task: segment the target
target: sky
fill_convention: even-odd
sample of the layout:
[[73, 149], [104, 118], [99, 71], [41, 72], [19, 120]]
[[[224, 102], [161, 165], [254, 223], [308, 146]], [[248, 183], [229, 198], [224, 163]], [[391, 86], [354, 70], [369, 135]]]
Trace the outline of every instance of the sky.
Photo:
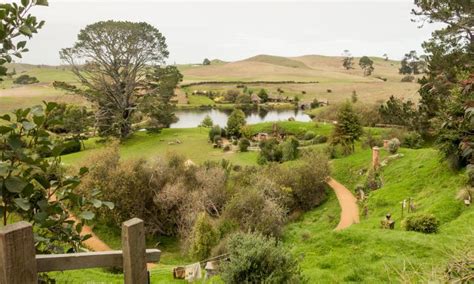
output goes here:
[[168, 64], [199, 63], [205, 58], [232, 61], [238, 60], [261, 54], [267, 54], [285, 56], [297, 56], [310, 54], [329, 55], [341, 55], [346, 48], [355, 56], [382, 56], [385, 52], [393, 59], [400, 59], [407, 51], [416, 50], [422, 54], [421, 42], [429, 38], [435, 26], [431, 25], [419, 29], [417, 23], [410, 22], [413, 17], [410, 12], [414, 7], [412, 0], [376, 0], [370, 1], [352, 0], [272, 1], [268, 0], [252, 1], [240, 1], [222, 0], [218, 1], [178, 0], [173, 1], [153, 0], [144, 1], [126, 0], [50, 0], [50, 7], [35, 7], [31, 12], [40, 19], [46, 21], [46, 25], [29, 43], [30, 52], [26, 53], [18, 62], [36, 64], [57, 65], [63, 63], [59, 58], [59, 50], [73, 45], [81, 28], [101, 20], [114, 20], [145, 21], [156, 27], [165, 35], [170, 53]]

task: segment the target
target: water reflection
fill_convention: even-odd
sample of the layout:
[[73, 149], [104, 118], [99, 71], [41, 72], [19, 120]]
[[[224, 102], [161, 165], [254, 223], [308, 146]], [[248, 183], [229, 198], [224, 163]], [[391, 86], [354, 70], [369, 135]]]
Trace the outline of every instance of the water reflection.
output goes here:
[[[209, 110], [189, 110], [175, 111], [176, 115], [179, 119], [179, 121], [171, 125], [171, 128], [189, 128], [198, 127], [207, 114], [211, 117], [214, 123], [223, 127], [226, 126], [228, 117], [233, 110], [223, 110], [211, 109]], [[299, 110], [267, 110], [261, 109], [257, 110], [253, 109], [254, 110], [245, 110], [247, 123], [250, 124], [254, 124], [263, 122], [286, 121], [290, 118], [293, 118], [297, 121], [307, 122], [312, 120], [310, 117]]]

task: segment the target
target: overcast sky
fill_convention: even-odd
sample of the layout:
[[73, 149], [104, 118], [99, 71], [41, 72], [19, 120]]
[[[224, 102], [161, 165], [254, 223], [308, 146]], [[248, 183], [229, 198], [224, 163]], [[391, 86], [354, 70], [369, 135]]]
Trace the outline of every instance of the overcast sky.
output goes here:
[[23, 63], [56, 65], [61, 63], [58, 53], [61, 48], [72, 46], [80, 29], [96, 21], [113, 19], [118, 20], [145, 21], [157, 27], [166, 36], [170, 53], [169, 64], [202, 62], [203, 58], [230, 60], [237, 60], [260, 54], [294, 56], [310, 54], [333, 55], [341, 55], [344, 49], [348, 49], [356, 56], [366, 55], [377, 56], [387, 53], [391, 58], [400, 59], [405, 52], [414, 49], [422, 53], [421, 43], [429, 38], [434, 26], [428, 26], [418, 30], [417, 24], [410, 22], [413, 0], [384, 0], [370, 1], [350, 0], [324, 1], [320, 0], [306, 1], [235, 1], [225, 0], [204, 2], [195, 0], [181, 1], [164, 1], [160, 0], [136, 1], [91, 0], [87, 1], [61, 0], [50, 0], [50, 7], [35, 7], [33, 12], [37, 17], [46, 21], [46, 25], [29, 43], [30, 52], [24, 55]]

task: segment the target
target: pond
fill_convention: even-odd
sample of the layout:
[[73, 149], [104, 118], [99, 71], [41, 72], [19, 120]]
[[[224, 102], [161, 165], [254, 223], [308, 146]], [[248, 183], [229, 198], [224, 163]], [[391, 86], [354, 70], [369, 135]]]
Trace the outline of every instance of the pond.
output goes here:
[[[199, 126], [203, 119], [208, 115], [210, 116], [214, 123], [224, 127], [226, 126], [228, 117], [231, 114], [232, 110], [224, 110], [211, 109], [207, 110], [182, 110], [174, 112], [179, 119], [179, 121], [171, 125], [170, 128], [193, 128]], [[294, 118], [296, 121], [307, 122], [311, 121], [311, 118], [301, 110], [265, 110], [261, 109], [259, 110], [253, 110], [245, 111], [246, 115], [246, 120], [248, 124], [253, 124], [265, 122], [288, 121], [289, 118]]]

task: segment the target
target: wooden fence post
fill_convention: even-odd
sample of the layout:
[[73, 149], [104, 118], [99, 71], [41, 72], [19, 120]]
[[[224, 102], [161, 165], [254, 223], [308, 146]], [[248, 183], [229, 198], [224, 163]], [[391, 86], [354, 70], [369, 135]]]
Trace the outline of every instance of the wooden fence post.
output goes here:
[[35, 252], [32, 225], [26, 222], [20, 222], [14, 224], [5, 226], [3, 229], [0, 229], [0, 284], [38, 284], [37, 269], [37, 265], [35, 257]]
[[122, 224], [122, 241], [123, 259], [124, 281], [125, 284], [143, 284], [148, 283], [148, 274], [146, 261], [146, 257], [145, 234], [143, 221], [137, 218], [130, 219]]

